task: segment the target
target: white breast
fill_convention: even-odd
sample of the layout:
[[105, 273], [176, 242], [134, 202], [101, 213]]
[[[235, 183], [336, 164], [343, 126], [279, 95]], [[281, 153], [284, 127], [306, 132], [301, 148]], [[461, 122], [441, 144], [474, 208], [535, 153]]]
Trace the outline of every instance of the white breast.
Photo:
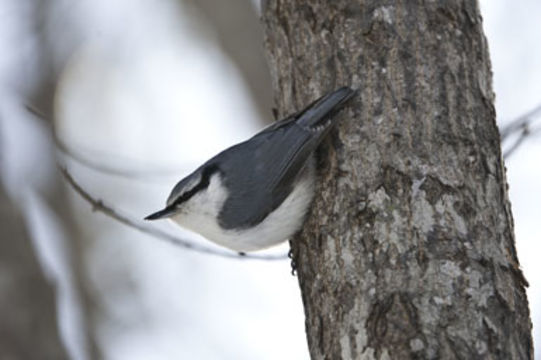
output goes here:
[[304, 174], [292, 193], [286, 198], [282, 204], [271, 213], [259, 224], [255, 227], [238, 231], [234, 230], [225, 230], [217, 223], [218, 213], [228, 195], [221, 183], [220, 176], [211, 176], [208, 191], [194, 196], [187, 205], [179, 214], [172, 217], [173, 221], [186, 228], [202, 235], [213, 242], [236, 251], [245, 252], [263, 249], [276, 245], [288, 239], [301, 227], [308, 209], [313, 197], [314, 187], [314, 180], [313, 167], [311, 163], [305, 170]]

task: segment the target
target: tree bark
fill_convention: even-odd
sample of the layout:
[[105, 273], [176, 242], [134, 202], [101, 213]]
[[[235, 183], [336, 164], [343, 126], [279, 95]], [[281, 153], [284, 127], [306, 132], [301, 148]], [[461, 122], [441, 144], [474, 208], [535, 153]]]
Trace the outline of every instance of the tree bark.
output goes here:
[[319, 181], [316, 198], [304, 228], [292, 243], [306, 316], [306, 329], [311, 357], [315, 359], [533, 359], [530, 318], [525, 290], [526, 282], [520, 270], [514, 244], [514, 233], [494, 109], [490, 62], [477, 1], [289, 0], [268, 0], [263, 3], [263, 20], [266, 27], [266, 44], [277, 105], [281, 115], [294, 111], [318, 96], [343, 84], [359, 89], [358, 95], [341, 114], [339, 125], [319, 151]]

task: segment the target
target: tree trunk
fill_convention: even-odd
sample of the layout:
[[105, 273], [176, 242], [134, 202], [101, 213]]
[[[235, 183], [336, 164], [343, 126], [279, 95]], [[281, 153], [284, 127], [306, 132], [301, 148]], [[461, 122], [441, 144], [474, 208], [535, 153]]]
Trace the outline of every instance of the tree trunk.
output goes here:
[[54, 290], [52, 286], [45, 277], [35, 255], [32, 243], [21, 218], [6, 196], [4, 189], [0, 185], [0, 345], [0, 359], [68, 359], [60, 338], [57, 325], [57, 315]]
[[267, 124], [272, 121], [271, 110], [272, 92], [268, 70], [261, 42], [263, 35], [254, 7], [250, 4], [250, 0], [181, 0], [186, 5], [193, 7], [197, 10], [191, 12], [189, 18], [193, 24], [200, 27], [199, 34], [204, 35], [210, 35], [209, 40], [215, 40], [222, 51], [237, 68], [252, 97], [253, 102], [256, 106], [262, 123]]
[[320, 161], [317, 195], [304, 228], [292, 244], [306, 316], [306, 329], [311, 357], [315, 359], [480, 359], [533, 359], [531, 324], [525, 290], [526, 282], [521, 272], [515, 250], [513, 225], [495, 117], [489, 56], [477, 3], [471, 0], [455, 1], [310, 0], [267, 0], [263, 7], [267, 49], [278, 108], [281, 114], [289, 113], [329, 90], [348, 84], [359, 89], [358, 95], [342, 113], [339, 125], [319, 151]]
[[[74, 356], [80, 355], [84, 358], [98, 359], [102, 357], [96, 341], [94, 312], [95, 306], [93, 295], [90, 293], [87, 276], [85, 272], [85, 251], [88, 244], [83, 242], [81, 234], [77, 226], [75, 216], [70, 206], [67, 191], [68, 187], [57, 168], [56, 163], [43, 163], [49, 165], [50, 172], [48, 186], [42, 186], [38, 194], [45, 202], [61, 225], [62, 231], [70, 241], [63, 244], [65, 252], [60, 255], [67, 263], [71, 272], [71, 283], [64, 283], [57, 279], [57, 286], [62, 290], [58, 294], [75, 292], [78, 296], [73, 301], [81, 300], [77, 310], [77, 318], [70, 317], [70, 327], [77, 326], [78, 335], [70, 334], [67, 341], [75, 339], [76, 343], [71, 344], [73, 350], [77, 351]], [[53, 138], [54, 116], [54, 98], [59, 76], [69, 57], [74, 48], [77, 35], [76, 29], [71, 28], [66, 32], [72, 36], [66, 36], [57, 32], [54, 22], [69, 15], [69, 12], [65, 14], [57, 13], [55, 9], [59, 5], [59, 1], [49, 1], [33, 0], [29, 4], [32, 8], [31, 12], [32, 16], [28, 19], [33, 29], [31, 41], [35, 41], [33, 56], [37, 59], [34, 76], [21, 80], [26, 87], [27, 91], [21, 99], [21, 104], [30, 105], [44, 115], [43, 122], [50, 131], [50, 151], [56, 151]], [[62, 51], [53, 46], [62, 37]], [[55, 159], [58, 154], [49, 154], [43, 159]], [[59, 302], [67, 301], [65, 298]]]

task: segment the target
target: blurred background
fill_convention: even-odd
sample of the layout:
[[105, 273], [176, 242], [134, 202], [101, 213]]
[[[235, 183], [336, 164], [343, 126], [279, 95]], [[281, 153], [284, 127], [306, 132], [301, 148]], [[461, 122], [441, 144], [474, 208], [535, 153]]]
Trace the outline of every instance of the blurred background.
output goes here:
[[[289, 261], [238, 260], [207, 255], [179, 248], [129, 228], [94, 210], [64, 182], [55, 165], [58, 160], [88, 192], [114, 206], [120, 212], [139, 220], [162, 206], [173, 184], [216, 152], [253, 134], [272, 119], [272, 94], [269, 74], [264, 58], [258, 1], [170, 0], [0, 0], [0, 355], [27, 354], [27, 358], [36, 358], [31, 345], [41, 343], [60, 359], [308, 359], [301, 299], [296, 278], [291, 276]], [[541, 103], [541, 1], [527, 0], [512, 3], [504, 0], [481, 0], [481, 7], [492, 60], [498, 121], [502, 129]], [[541, 142], [533, 124], [505, 138], [504, 148], [509, 151], [518, 140], [520, 144], [506, 159], [519, 258], [530, 285], [528, 291], [537, 349], [541, 344], [541, 262], [536, 259], [541, 249], [538, 224], [541, 213]], [[190, 241], [208, 245], [207, 241], [164, 222], [158, 227]], [[54, 147], [53, 125], [57, 139], [72, 153], [69, 157]], [[44, 114], [40, 117], [25, 109], [30, 103]], [[285, 253], [289, 248], [285, 244], [270, 253]], [[523, 119], [534, 122], [540, 113]]]

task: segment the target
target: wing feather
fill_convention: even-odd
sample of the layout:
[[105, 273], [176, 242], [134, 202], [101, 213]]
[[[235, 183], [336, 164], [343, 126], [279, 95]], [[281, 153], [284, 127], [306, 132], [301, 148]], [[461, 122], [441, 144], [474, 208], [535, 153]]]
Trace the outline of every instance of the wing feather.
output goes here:
[[335, 123], [330, 117], [333, 112], [353, 95], [354, 91], [348, 88], [341, 88], [320, 98], [296, 114], [268, 127], [250, 139], [227, 150], [227, 160], [222, 162], [230, 168], [224, 168], [224, 173], [229, 175], [224, 180], [228, 189], [235, 189], [234, 193], [230, 194], [219, 215], [219, 220], [222, 227], [230, 229], [248, 228], [262, 221], [267, 215], [278, 207], [290, 193], [308, 159]]

